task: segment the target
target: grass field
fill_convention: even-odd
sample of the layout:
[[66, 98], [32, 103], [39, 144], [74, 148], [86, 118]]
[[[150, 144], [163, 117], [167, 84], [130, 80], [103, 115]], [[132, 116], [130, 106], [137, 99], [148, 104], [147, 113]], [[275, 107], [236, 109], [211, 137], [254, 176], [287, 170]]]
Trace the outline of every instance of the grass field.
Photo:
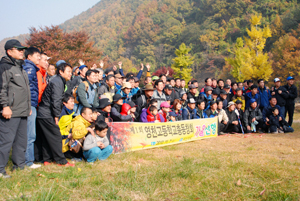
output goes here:
[[[22, 171], [9, 172], [12, 165], [10, 160], [8, 172], [13, 178], [4, 180], [0, 178], [0, 200], [168, 200], [294, 200], [300, 200], [300, 146], [300, 123], [294, 123], [295, 132], [290, 134], [236, 135], [229, 135], [181, 144], [111, 156], [105, 162], [97, 162], [92, 165], [85, 163], [77, 163], [75, 168], [64, 168], [51, 165], [34, 170], [26, 169]], [[295, 116], [300, 121], [300, 113]]]

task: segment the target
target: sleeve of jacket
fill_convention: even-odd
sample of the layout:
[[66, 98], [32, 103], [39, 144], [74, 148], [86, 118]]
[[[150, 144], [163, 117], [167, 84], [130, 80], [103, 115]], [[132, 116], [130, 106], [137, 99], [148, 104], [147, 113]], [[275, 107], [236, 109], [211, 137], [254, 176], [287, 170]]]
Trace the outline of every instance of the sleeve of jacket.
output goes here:
[[258, 120], [262, 119], [263, 115], [262, 117], [262, 113], [260, 109], [258, 109], [257, 116], [255, 117], [257, 121]]
[[10, 75], [8, 67], [2, 66], [0, 68], [0, 108], [2, 109], [4, 107], [9, 106], [8, 89], [8, 83], [10, 80]]
[[125, 76], [123, 72], [123, 69], [119, 69], [120, 74], [124, 77]]
[[36, 71], [31, 68], [26, 65], [24, 65], [23, 68], [26, 72], [28, 76], [29, 83], [33, 83], [32, 82], [34, 79], [34, 74], [36, 74]]
[[62, 101], [64, 92], [64, 86], [62, 86], [60, 82], [52, 82], [51, 89], [52, 94], [51, 97], [50, 104], [52, 111], [52, 115], [53, 113], [54, 117], [59, 117], [61, 112], [62, 105]]
[[90, 134], [85, 138], [85, 140], [83, 146], [83, 150], [86, 151], [87, 151], [95, 147], [97, 147], [97, 140], [96, 142], [95, 137]]
[[118, 119], [118, 121], [131, 121], [132, 119], [131, 115], [128, 115], [124, 116], [119, 113], [116, 108], [112, 107], [111, 112], [111, 116], [114, 117], [118, 117], [115, 119]]
[[204, 118], [209, 118], [208, 115], [204, 112], [203, 114]]
[[187, 120], [188, 118], [188, 116], [187, 109], [183, 109], [182, 112], [182, 118], [183, 120]]
[[143, 72], [143, 70], [140, 70], [136, 77], [140, 80]]
[[74, 123], [72, 130], [72, 135], [73, 139], [80, 139], [84, 137], [85, 137], [85, 136], [88, 132], [85, 125], [81, 123], [76, 123], [76, 124]]
[[197, 119], [197, 110], [195, 109], [193, 110], [192, 119]]
[[288, 95], [287, 91], [285, 87], [281, 87], [282, 93], [280, 95], [285, 99], [289, 98], [289, 93]]
[[82, 83], [80, 83], [77, 89], [77, 95], [79, 103], [85, 107], [86, 107], [90, 108], [91, 106], [87, 101], [86, 97], [86, 93], [87, 93], [85, 89], [85, 85], [82, 81]]
[[266, 118], [267, 111], [268, 109], [267, 110], [268, 107], [265, 107], [262, 112], [262, 117], [264, 121], [265, 123], [266, 121], [267, 116]]
[[97, 91], [98, 96], [99, 96], [103, 95], [106, 91], [106, 86], [105, 85], [101, 85], [98, 89], [98, 93]]
[[290, 99], [294, 99], [297, 98], [297, 94], [298, 96], [297, 92], [297, 88], [295, 86], [291, 89], [294, 89], [290, 91], [289, 96]]
[[250, 110], [246, 109], [243, 116], [244, 125], [247, 126], [249, 125], [249, 120], [248, 122], [249, 115], [249, 111]]

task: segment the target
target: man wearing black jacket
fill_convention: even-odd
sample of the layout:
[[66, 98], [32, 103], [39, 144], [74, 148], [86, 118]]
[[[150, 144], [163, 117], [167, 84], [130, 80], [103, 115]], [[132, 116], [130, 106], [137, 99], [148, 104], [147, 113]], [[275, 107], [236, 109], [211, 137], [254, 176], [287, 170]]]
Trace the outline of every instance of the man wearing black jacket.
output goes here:
[[37, 115], [37, 124], [39, 125], [42, 132], [42, 139], [43, 155], [44, 165], [48, 165], [52, 162], [52, 158], [60, 166], [74, 166], [74, 164], [69, 164], [62, 152], [61, 134], [58, 126], [59, 118], [62, 110], [63, 100], [64, 95], [66, 88], [66, 82], [71, 79], [72, 73], [72, 69], [71, 65], [66, 63], [61, 63], [57, 68], [57, 74], [50, 82], [47, 86], [42, 96]]
[[288, 96], [288, 97], [286, 101], [285, 111], [284, 115], [285, 119], [288, 112], [289, 118], [288, 124], [291, 126], [292, 126], [293, 120], [294, 111], [295, 107], [295, 98], [297, 98], [297, 88], [294, 84], [294, 78], [291, 76], [290, 75], [287, 79], [287, 84], [283, 87], [287, 90]]
[[275, 85], [276, 86], [272, 87], [271, 94], [273, 96], [277, 99], [277, 105], [279, 105], [281, 110], [280, 112], [283, 116], [285, 113], [286, 100], [287, 100], [289, 96], [286, 89], [282, 85], [281, 87], [281, 82], [279, 78], [275, 78], [274, 81]]
[[12, 149], [13, 170], [18, 168], [23, 169], [25, 165], [25, 154], [27, 146], [27, 118], [31, 112], [31, 101], [28, 75], [22, 67], [25, 47], [22, 46], [19, 41], [13, 39], [6, 42], [5, 46], [6, 56], [3, 57], [0, 62], [0, 178], [10, 178], [10, 176], [6, 174], [5, 167], [9, 159], [10, 150]]

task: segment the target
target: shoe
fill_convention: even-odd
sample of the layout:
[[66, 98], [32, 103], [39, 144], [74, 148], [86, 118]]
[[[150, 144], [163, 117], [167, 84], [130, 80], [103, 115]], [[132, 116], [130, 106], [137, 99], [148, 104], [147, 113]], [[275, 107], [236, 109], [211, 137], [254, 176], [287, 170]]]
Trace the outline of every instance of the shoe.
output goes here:
[[53, 163], [45, 161], [44, 164], [44, 166], [51, 165]]
[[69, 167], [74, 167], [75, 165], [76, 164], [72, 164], [68, 162], [65, 164], [57, 164], [58, 166]]
[[284, 131], [280, 129], [278, 129], [278, 133], [284, 133]]
[[5, 172], [4, 173], [0, 173], [0, 178], [8, 179], [12, 177]]
[[82, 158], [74, 158], [70, 160], [73, 162], [82, 162]]
[[219, 135], [223, 135], [227, 133], [222, 132], [221, 131]]
[[261, 133], [259, 134], [264, 133], [262, 129], [259, 129], [258, 132]]
[[39, 164], [31, 164], [33, 165], [29, 166], [29, 168], [33, 169], [40, 168], [42, 166]]

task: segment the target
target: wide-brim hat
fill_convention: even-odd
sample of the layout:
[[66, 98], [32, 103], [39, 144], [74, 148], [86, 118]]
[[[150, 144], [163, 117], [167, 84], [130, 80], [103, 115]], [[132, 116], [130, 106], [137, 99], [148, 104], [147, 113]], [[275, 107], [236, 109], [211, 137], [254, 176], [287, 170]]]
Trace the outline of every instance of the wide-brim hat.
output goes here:
[[121, 89], [127, 88], [131, 89], [132, 88], [130, 83], [128, 82], [124, 82]]
[[146, 91], [153, 91], [156, 89], [154, 88], [153, 87], [151, 84], [146, 84], [144, 88], [141, 90]]

